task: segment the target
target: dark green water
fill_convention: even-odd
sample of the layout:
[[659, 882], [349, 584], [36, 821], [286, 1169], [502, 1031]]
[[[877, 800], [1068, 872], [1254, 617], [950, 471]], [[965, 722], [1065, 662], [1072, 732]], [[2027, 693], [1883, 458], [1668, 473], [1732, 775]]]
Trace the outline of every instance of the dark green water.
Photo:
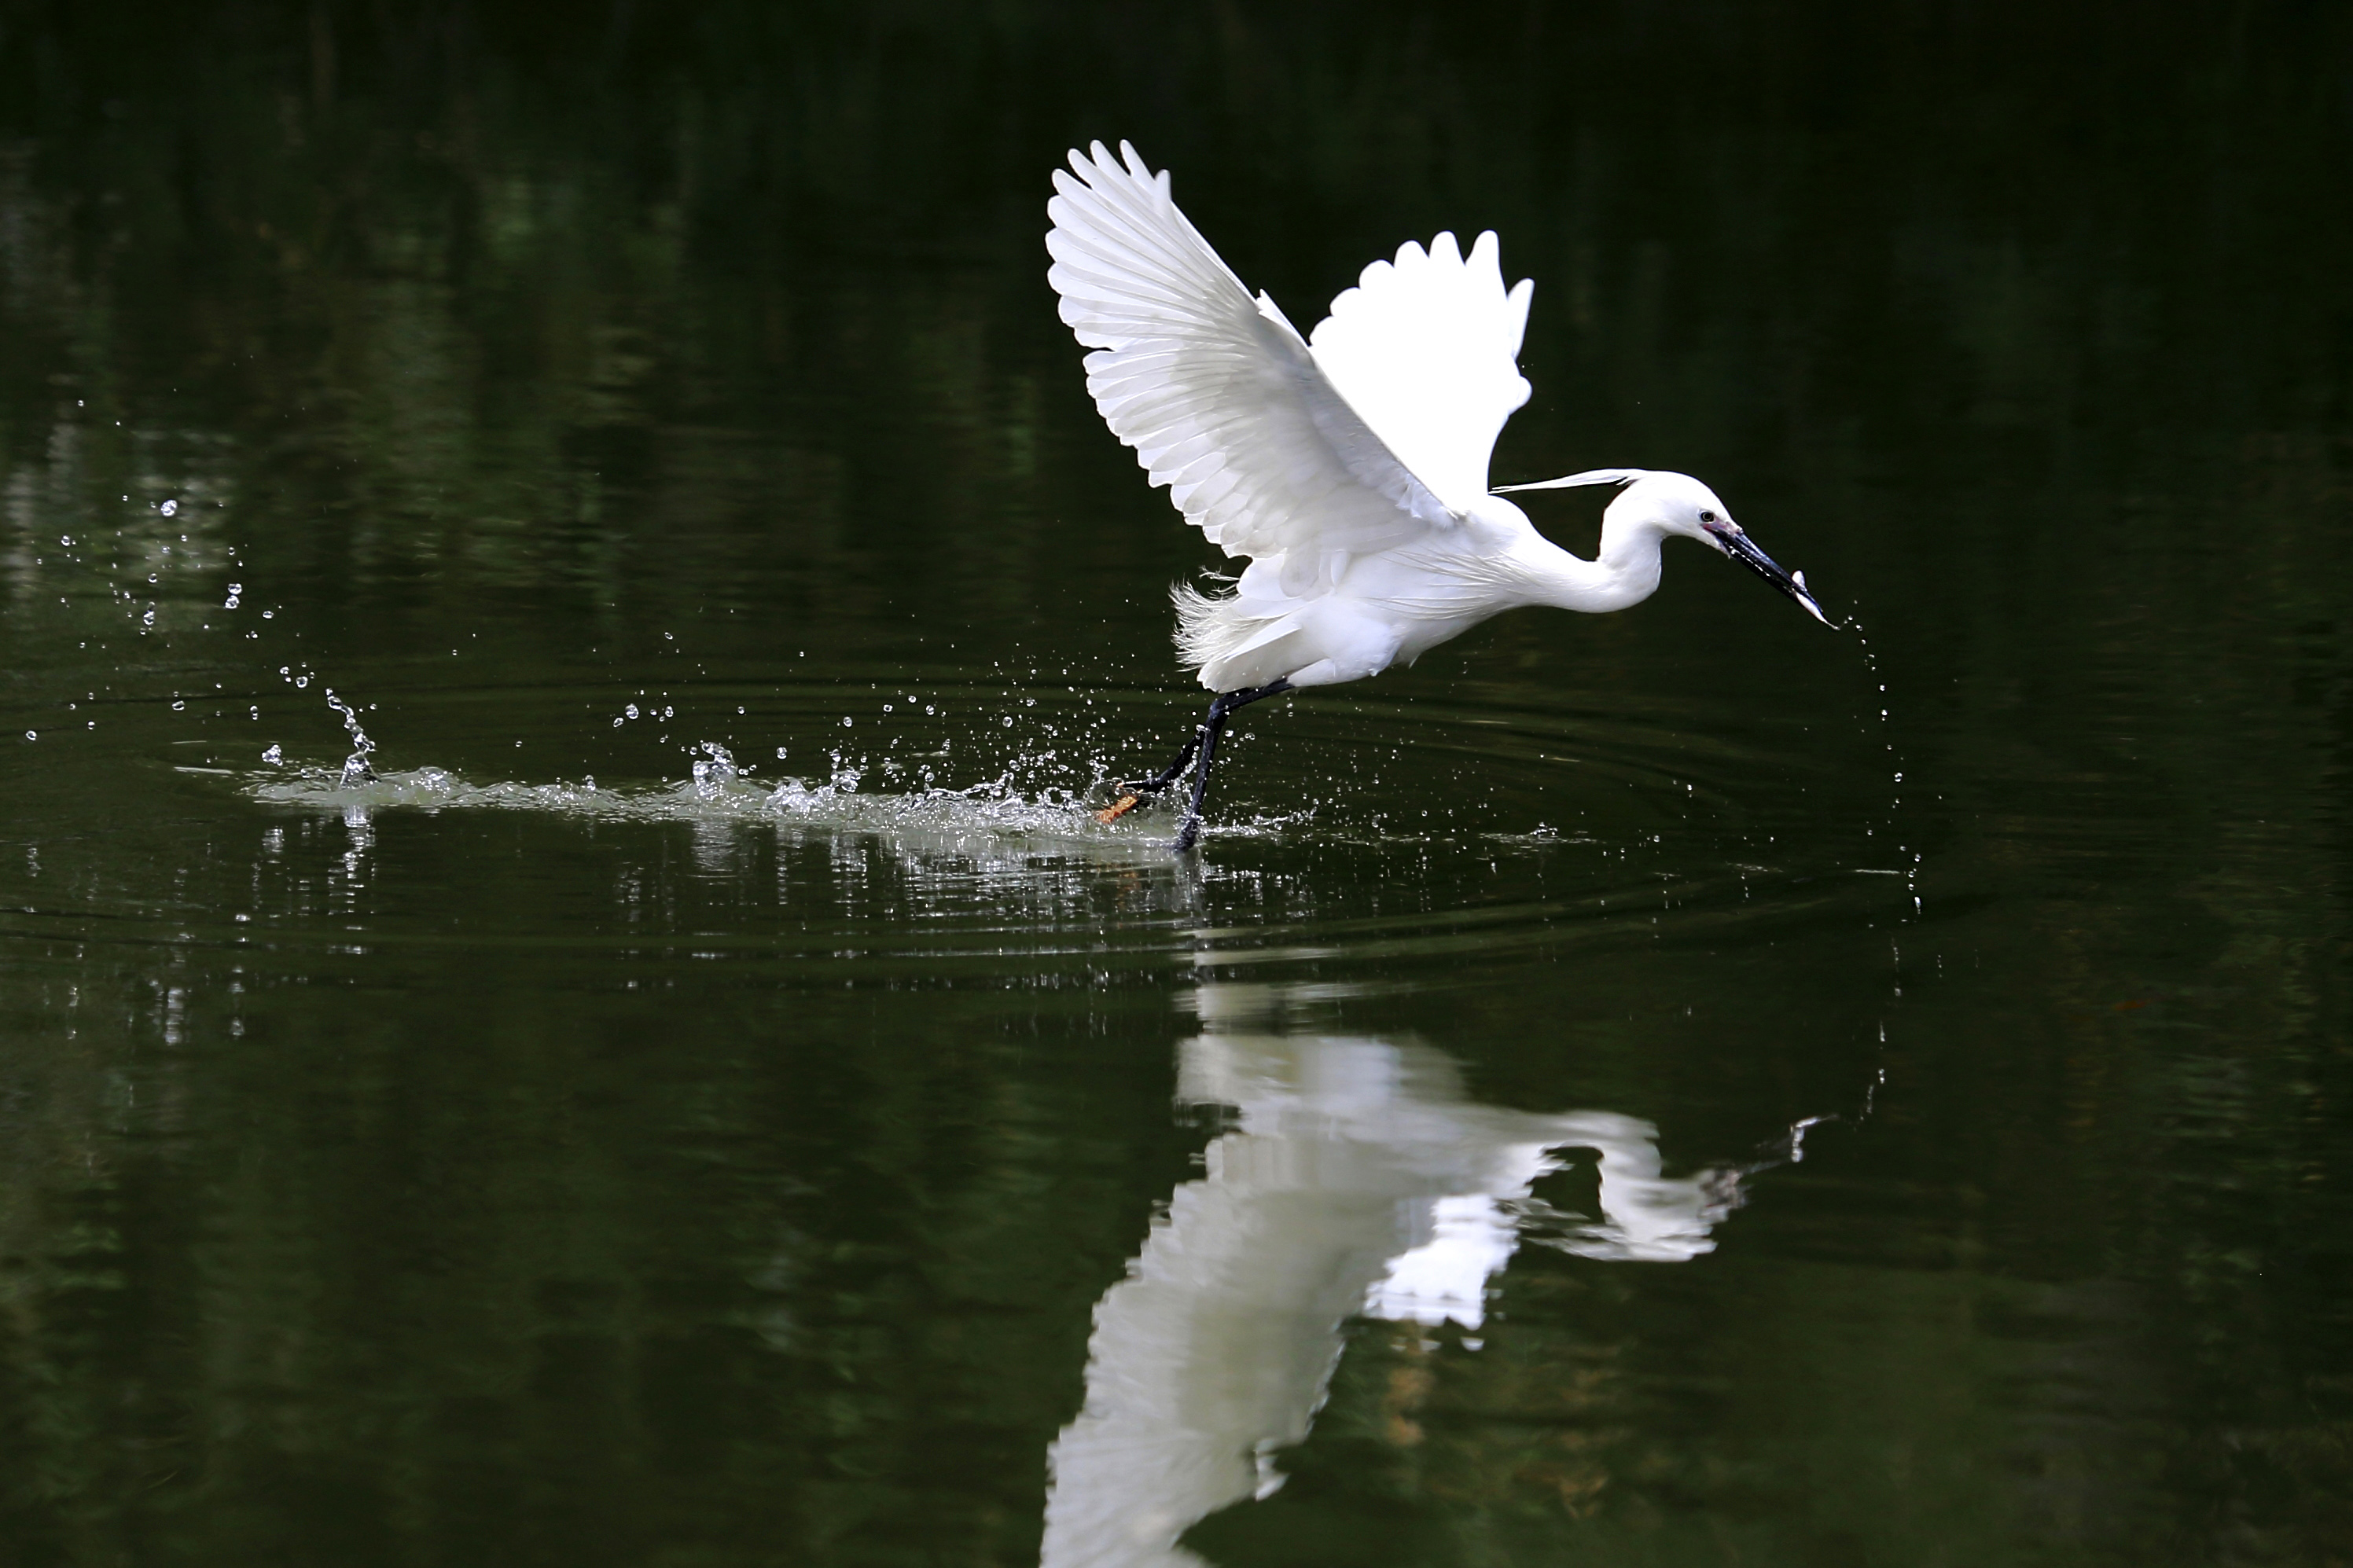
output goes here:
[[[319, 4], [0, 9], [0, 1560], [18, 1563], [1268, 1564], [2342, 1564], [2353, 1561], [2353, 539], [2352, 35], [2342, 9], [1787, 5], [657, 8]], [[1672, 551], [1659, 597], [1611, 618], [1523, 612], [1377, 681], [1249, 710], [1197, 864], [1171, 860], [1165, 813], [1099, 828], [1080, 807], [1179, 739], [1199, 704], [1168, 653], [1166, 584], [1213, 560], [1098, 423], [1043, 276], [1047, 173], [1073, 139], [1133, 136], [1232, 264], [1301, 321], [1402, 239], [1493, 226], [1536, 302], [1499, 479], [1630, 463], [1695, 472], [1865, 636], [1834, 637], [1694, 547]], [[385, 780], [346, 791], [332, 690], [357, 709]], [[1571, 491], [1529, 509], [1564, 543], [1588, 549], [1601, 497]]]

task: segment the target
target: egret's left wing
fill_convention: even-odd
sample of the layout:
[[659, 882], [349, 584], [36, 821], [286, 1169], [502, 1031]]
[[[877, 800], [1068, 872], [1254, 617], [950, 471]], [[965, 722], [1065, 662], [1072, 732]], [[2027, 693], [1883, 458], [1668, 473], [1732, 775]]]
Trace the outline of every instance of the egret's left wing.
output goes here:
[[1396, 547], [1456, 518], [1334, 388], [1303, 339], [1265, 295], [1254, 299], [1174, 204], [1166, 174], [1151, 172], [1124, 142], [1118, 160], [1098, 142], [1055, 176], [1049, 279], [1061, 297], [1060, 315], [1087, 347], [1088, 387], [1105, 420], [1185, 515], [1229, 555], [1277, 563], [1283, 591], [1297, 596], [1331, 584], [1350, 556]]
[[1351, 405], [1402, 461], [1458, 514], [1486, 494], [1490, 457], [1504, 424], [1530, 396], [1530, 386], [1515, 367], [1534, 283], [1525, 279], [1507, 291], [1503, 287], [1496, 235], [1481, 233], [1466, 258], [1451, 232], [1438, 235], [1428, 249], [1409, 241], [1391, 261], [1376, 261], [1363, 271], [1358, 285], [1339, 294], [1310, 339], [1315, 362]]

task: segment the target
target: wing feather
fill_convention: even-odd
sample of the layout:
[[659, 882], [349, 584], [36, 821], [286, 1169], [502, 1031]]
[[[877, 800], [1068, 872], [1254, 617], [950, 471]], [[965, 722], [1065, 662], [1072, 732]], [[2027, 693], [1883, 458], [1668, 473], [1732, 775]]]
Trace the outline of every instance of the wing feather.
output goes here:
[[1506, 292], [1502, 282], [1497, 237], [1492, 231], [1480, 235], [1466, 258], [1451, 232], [1438, 235], [1428, 249], [1409, 241], [1391, 261], [1377, 261], [1364, 270], [1357, 286], [1341, 293], [1310, 338], [1314, 361], [1347, 402], [1449, 508], [1459, 513], [1488, 492], [1488, 468], [1493, 446], [1508, 416], [1526, 402], [1531, 389], [1515, 366], [1534, 284], [1525, 279]]
[[1060, 315], [1085, 348], [1089, 388], [1104, 419], [1186, 517], [1232, 558], [1276, 559], [1285, 591], [1303, 594], [1330, 580], [1328, 559], [1394, 547], [1457, 519], [1335, 390], [1300, 335], [1263, 295], [1254, 299], [1173, 203], [1167, 173], [1154, 174], [1124, 142], [1117, 160], [1098, 142], [1088, 154], [1071, 153], [1071, 173], [1055, 172], [1049, 279], [1061, 297]]

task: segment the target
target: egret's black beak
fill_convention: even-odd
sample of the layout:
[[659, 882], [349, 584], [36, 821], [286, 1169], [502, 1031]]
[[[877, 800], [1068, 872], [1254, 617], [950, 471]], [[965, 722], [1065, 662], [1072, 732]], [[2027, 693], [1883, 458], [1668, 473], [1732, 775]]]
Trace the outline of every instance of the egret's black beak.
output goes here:
[[1760, 548], [1737, 525], [1727, 522], [1704, 522], [1701, 525], [1728, 557], [1758, 575], [1826, 626], [1832, 626], [1806, 586], [1802, 573], [1787, 573]]

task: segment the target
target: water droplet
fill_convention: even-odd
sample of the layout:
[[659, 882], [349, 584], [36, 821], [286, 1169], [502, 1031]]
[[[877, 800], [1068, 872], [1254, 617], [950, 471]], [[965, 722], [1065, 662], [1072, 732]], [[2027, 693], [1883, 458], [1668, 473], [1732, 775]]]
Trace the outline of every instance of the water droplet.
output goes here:
[[264, 763], [273, 766], [280, 765], [283, 760], [282, 752], [280, 744], [272, 743], [262, 752], [261, 759]]
[[33, 742], [37, 740], [37, 731], [33, 730], [27, 730], [25, 733], [25, 737], [26, 741]]
[[698, 760], [692, 765], [693, 779], [698, 789], [707, 794], [735, 781], [739, 773], [727, 748], [713, 742], [701, 742], [701, 749], [707, 753], [708, 760]]
[[159, 509], [162, 515], [167, 518], [174, 516], [179, 509], [176, 500], [165, 500]]
[[185, 700], [174, 700], [171, 705], [174, 711], [184, 711], [186, 705]]
[[627, 720], [634, 720], [639, 717], [639, 710], [634, 702], [625, 705], [624, 715]]

